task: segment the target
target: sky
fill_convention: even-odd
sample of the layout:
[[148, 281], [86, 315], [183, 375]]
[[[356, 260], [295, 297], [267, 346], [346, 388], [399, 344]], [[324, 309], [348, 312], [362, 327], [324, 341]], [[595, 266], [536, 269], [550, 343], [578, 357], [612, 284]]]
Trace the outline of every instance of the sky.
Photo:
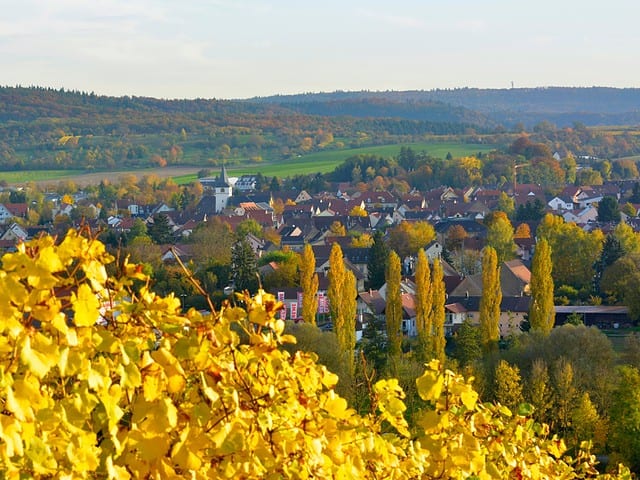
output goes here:
[[640, 29], [637, 24], [640, 11], [639, 0], [538, 0], [534, 1], [510, 0], [270, 0], [0, 0], [0, 85], [43, 86], [118, 96], [126, 95], [165, 98], [247, 98], [266, 95], [345, 90], [424, 90], [467, 87], [492, 88], [559, 86], [640, 87]]

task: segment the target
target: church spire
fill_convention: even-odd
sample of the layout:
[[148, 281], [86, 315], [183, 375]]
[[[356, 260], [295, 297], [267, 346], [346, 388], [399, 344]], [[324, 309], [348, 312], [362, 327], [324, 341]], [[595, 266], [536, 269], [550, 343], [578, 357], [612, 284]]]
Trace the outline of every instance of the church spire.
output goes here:
[[221, 183], [223, 183], [227, 185], [229, 185], [229, 179], [227, 173], [225, 164], [223, 162], [221, 169], [221, 173], [219, 178]]

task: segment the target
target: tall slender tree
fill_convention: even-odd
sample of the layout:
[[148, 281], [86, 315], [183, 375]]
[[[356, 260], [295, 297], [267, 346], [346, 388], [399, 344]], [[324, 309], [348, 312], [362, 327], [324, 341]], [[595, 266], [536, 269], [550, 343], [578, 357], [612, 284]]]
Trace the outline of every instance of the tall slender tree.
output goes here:
[[341, 351], [350, 373], [353, 373], [353, 363], [355, 344], [355, 316], [356, 312], [355, 301], [357, 295], [355, 277], [352, 272], [346, 270], [340, 245], [336, 242], [332, 247], [329, 260], [329, 270], [328, 274], [329, 284], [327, 293], [333, 326]]
[[305, 322], [316, 325], [316, 317], [318, 306], [317, 294], [318, 288], [318, 276], [315, 270], [316, 262], [314, 253], [310, 244], [305, 244], [302, 254], [299, 268], [300, 274], [300, 284], [302, 292], [302, 317]]
[[426, 361], [430, 360], [431, 352], [430, 338], [433, 330], [432, 321], [432, 312], [433, 298], [430, 267], [424, 249], [420, 249], [418, 255], [415, 272], [416, 294], [416, 325], [418, 337], [418, 348], [417, 352], [419, 360]]
[[546, 335], [550, 333], [555, 323], [555, 314], [553, 297], [554, 287], [552, 272], [551, 249], [546, 239], [543, 238], [538, 241], [532, 262], [531, 287], [531, 294], [532, 296], [529, 314], [529, 321], [532, 331], [539, 331]]
[[334, 329], [339, 341], [343, 325], [343, 319], [341, 315], [341, 297], [344, 287], [345, 267], [343, 259], [343, 253], [340, 246], [336, 241], [332, 247], [329, 258], [328, 285], [327, 295], [329, 304], [329, 310]]
[[394, 358], [398, 358], [401, 352], [402, 338], [402, 304], [400, 282], [401, 284], [401, 263], [398, 255], [392, 251], [389, 256], [386, 278], [386, 306], [385, 310], [386, 324], [386, 329], [390, 355]]
[[496, 349], [500, 336], [499, 325], [500, 311], [502, 296], [500, 281], [500, 271], [497, 254], [494, 248], [488, 246], [484, 249], [482, 261], [482, 295], [480, 303], [480, 323], [482, 342], [485, 350], [490, 351]]
[[446, 293], [442, 263], [439, 259], [435, 259], [432, 271], [432, 299], [431, 318], [430, 322], [432, 326], [431, 347], [431, 352], [442, 364], [445, 360], [445, 334], [444, 330]]
[[372, 289], [378, 289], [384, 285], [389, 252], [389, 248], [384, 240], [382, 232], [378, 230], [375, 233], [373, 239], [373, 245], [369, 248], [369, 253], [367, 269], [367, 279], [368, 287]]
[[348, 269], [345, 273], [343, 294], [341, 300], [341, 308], [344, 321], [343, 345], [341, 345], [345, 353], [345, 362], [351, 379], [354, 373], [355, 367], [356, 325], [357, 303], [357, 291], [355, 274]]

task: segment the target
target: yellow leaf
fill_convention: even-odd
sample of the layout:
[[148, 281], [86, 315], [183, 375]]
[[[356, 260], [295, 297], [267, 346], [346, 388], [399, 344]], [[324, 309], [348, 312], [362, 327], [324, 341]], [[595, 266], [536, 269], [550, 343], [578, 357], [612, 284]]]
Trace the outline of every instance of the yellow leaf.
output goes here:
[[444, 383], [444, 377], [436, 371], [431, 370], [427, 370], [423, 375], [416, 380], [416, 383], [420, 397], [426, 401], [436, 401], [441, 395]]
[[75, 325], [79, 327], [89, 327], [95, 325], [96, 321], [98, 320], [100, 304], [96, 296], [88, 285], [83, 284], [78, 287], [77, 294], [72, 294], [72, 302], [75, 314], [74, 319]]
[[460, 397], [464, 405], [468, 410], [472, 410], [475, 408], [478, 397], [478, 393], [470, 388], [469, 389], [461, 393]]

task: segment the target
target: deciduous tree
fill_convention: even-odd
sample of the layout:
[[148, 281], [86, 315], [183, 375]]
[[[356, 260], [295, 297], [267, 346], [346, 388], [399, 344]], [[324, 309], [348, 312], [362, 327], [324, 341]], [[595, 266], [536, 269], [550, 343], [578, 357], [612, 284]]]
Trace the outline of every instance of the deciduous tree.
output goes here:
[[431, 352], [431, 336], [433, 333], [432, 317], [433, 307], [433, 295], [431, 281], [431, 273], [427, 257], [423, 249], [421, 249], [418, 254], [415, 272], [416, 294], [415, 293], [416, 326], [418, 337], [418, 346], [417, 355], [422, 361], [430, 360]]
[[401, 284], [401, 265], [399, 256], [393, 250], [389, 256], [386, 278], [386, 303], [385, 312], [387, 336], [389, 344], [389, 354], [396, 359], [400, 356], [403, 336], [402, 329], [402, 320], [403, 314], [400, 282]]
[[480, 323], [482, 342], [485, 350], [489, 351], [497, 349], [500, 333], [499, 324], [501, 309], [502, 293], [500, 283], [500, 269], [495, 248], [488, 246], [484, 248], [482, 263], [482, 295], [480, 303]]
[[303, 250], [299, 267], [300, 277], [300, 284], [302, 292], [302, 317], [305, 322], [314, 325], [316, 324], [316, 318], [318, 307], [317, 295], [318, 287], [318, 276], [315, 271], [316, 263], [315, 256], [311, 245], [307, 243]]
[[502, 264], [505, 261], [513, 259], [515, 256], [516, 246], [513, 240], [514, 231], [511, 223], [507, 217], [503, 212], [495, 212], [489, 222], [487, 229], [487, 245], [491, 247], [495, 250], [497, 255], [498, 265]]
[[446, 343], [444, 326], [445, 322], [445, 311], [446, 293], [443, 268], [440, 259], [436, 258], [433, 263], [431, 287], [432, 289], [432, 314], [431, 323], [433, 332], [432, 335], [432, 342], [431, 351], [435, 358], [444, 364], [445, 358], [445, 347]]
[[515, 365], [511, 365], [504, 360], [500, 360], [495, 371], [494, 387], [495, 399], [500, 403], [508, 407], [513, 411], [516, 411], [519, 404], [523, 401], [521, 377], [519, 368]]
[[555, 323], [555, 313], [553, 292], [554, 288], [552, 273], [551, 252], [548, 242], [543, 238], [538, 241], [532, 263], [531, 286], [531, 302], [529, 314], [529, 321], [532, 331], [538, 331], [545, 335], [550, 333]]
[[356, 312], [355, 303], [357, 295], [355, 277], [352, 272], [347, 271], [344, 263], [342, 250], [338, 243], [334, 243], [331, 250], [329, 261], [329, 286], [327, 292], [332, 322], [343, 356], [343, 360], [349, 366], [349, 371], [353, 373], [355, 341], [355, 320]]

